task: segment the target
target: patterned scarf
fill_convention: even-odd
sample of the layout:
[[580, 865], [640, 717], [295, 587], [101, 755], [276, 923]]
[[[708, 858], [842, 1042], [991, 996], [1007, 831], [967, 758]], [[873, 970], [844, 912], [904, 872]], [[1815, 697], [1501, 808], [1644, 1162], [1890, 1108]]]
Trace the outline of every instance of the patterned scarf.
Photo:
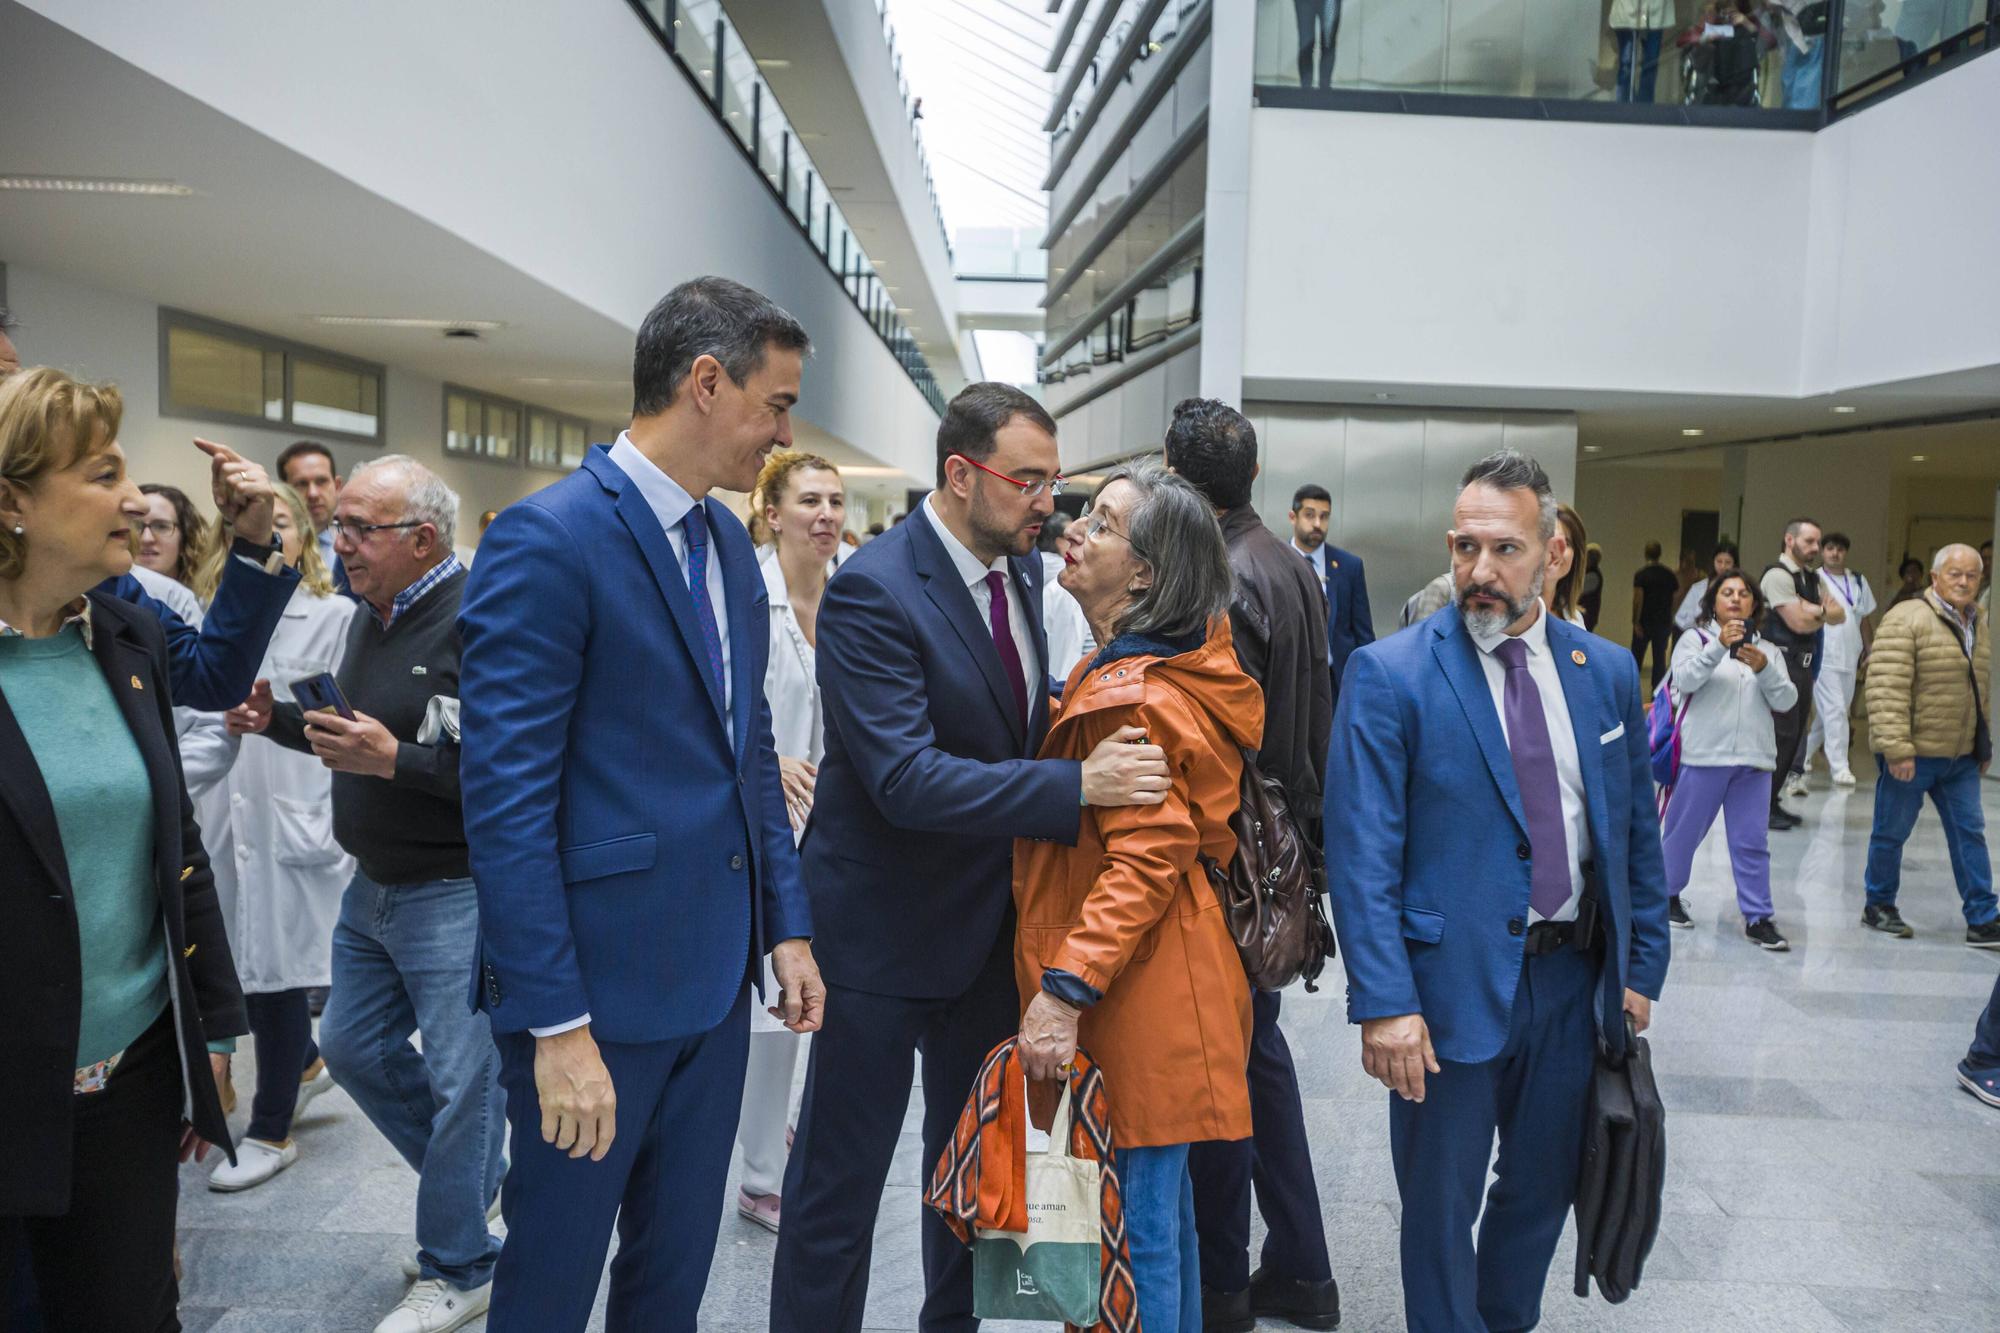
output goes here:
[[[974, 1228], [1015, 1231], [1027, 1230], [1025, 1141], [1028, 1118], [1014, 1037], [989, 1052], [946, 1151], [937, 1163], [926, 1200], [963, 1244], [972, 1245]], [[1077, 1051], [1070, 1074], [1072, 1155], [1100, 1162], [1101, 1260], [1099, 1321], [1087, 1330], [1066, 1324], [1067, 1333], [1141, 1333], [1135, 1283], [1127, 1244], [1122, 1198], [1103, 1076], [1086, 1052]]]

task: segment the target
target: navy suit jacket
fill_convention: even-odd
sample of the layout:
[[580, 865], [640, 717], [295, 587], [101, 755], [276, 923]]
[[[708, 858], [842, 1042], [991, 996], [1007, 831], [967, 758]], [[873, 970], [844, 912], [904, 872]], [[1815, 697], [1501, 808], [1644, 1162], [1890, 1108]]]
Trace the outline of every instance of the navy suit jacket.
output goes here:
[[1333, 564], [1327, 582], [1329, 663], [1337, 699], [1342, 678], [1353, 652], [1375, 641], [1362, 559], [1352, 553], [1328, 544], [1322, 549]]
[[[1529, 837], [1508, 747], [1474, 643], [1455, 607], [1447, 607], [1408, 631], [1363, 649], [1353, 657], [1337, 711], [1329, 763], [1325, 819], [1332, 908], [1347, 969], [1350, 1022], [1421, 1012], [1440, 1060], [1470, 1063], [1492, 1059], [1506, 1042], [1521, 967], [1530, 891]], [[1552, 616], [1547, 629], [1576, 739], [1608, 944], [1600, 1000], [1600, 1027], [1615, 1050], [1623, 1047], [1622, 1000], [1625, 987], [1658, 999], [1670, 960], [1665, 878], [1636, 664], [1631, 654]]]
[[599, 1041], [656, 1042], [708, 1031], [729, 1015], [758, 959], [777, 942], [813, 933], [778, 772], [764, 683], [769, 644], [768, 599], [744, 525], [713, 499], [703, 501], [725, 588], [733, 701], [725, 724], [722, 688], [707, 663], [693, 599], [667, 536], [639, 490], [599, 446], [576, 473], [503, 510], [486, 533], [461, 606], [462, 785], [465, 826], [482, 918], [472, 997], [499, 1033], [560, 1025], [588, 1012]]
[[[1081, 763], [1033, 759], [1047, 730], [1049, 703], [1044, 681], [1028, 663], [1031, 716], [1024, 728], [986, 623], [922, 507], [842, 564], [828, 584], [818, 617], [817, 674], [825, 707], [826, 747], [800, 856], [819, 928], [814, 950], [828, 982], [890, 997], [947, 998], [964, 993], [1013, 921], [1012, 852], [1015, 837], [1036, 837], [1074, 844], [1080, 828]], [[1009, 560], [1011, 574], [1026, 603], [1039, 661], [1046, 662], [1039, 556]]]
[[239, 541], [234, 545], [199, 631], [149, 595], [130, 573], [101, 583], [96, 590], [104, 596], [136, 605], [156, 616], [166, 636], [174, 703], [203, 711], [223, 711], [242, 703], [250, 696], [268, 645], [299, 581], [299, 572], [287, 567], [272, 575], [237, 558], [239, 550], [258, 558], [270, 552]]

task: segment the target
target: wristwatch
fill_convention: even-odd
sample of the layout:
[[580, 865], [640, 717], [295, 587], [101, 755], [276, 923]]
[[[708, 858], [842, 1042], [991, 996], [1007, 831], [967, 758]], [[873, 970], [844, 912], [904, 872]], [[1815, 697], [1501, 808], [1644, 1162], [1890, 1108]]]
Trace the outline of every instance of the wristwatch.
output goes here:
[[239, 536], [232, 539], [232, 553], [261, 569], [265, 574], [276, 575], [286, 568], [286, 561], [282, 544], [263, 545]]

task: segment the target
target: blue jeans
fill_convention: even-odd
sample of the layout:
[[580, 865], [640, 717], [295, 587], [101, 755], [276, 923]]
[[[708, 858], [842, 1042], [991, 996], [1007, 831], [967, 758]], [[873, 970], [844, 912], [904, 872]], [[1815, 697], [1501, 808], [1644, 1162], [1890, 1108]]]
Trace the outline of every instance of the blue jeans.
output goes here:
[[1188, 1170], [1189, 1144], [1122, 1149], [1117, 1157], [1125, 1206], [1128, 1241], [1142, 1327], [1149, 1333], [1202, 1333], [1203, 1323], [1198, 1241], [1194, 1213], [1192, 1182]]
[[[416, 1227], [421, 1274], [469, 1291], [490, 1282], [501, 1244], [488, 1230], [485, 1214], [500, 1185], [506, 1125], [498, 1055], [485, 1014], [470, 1010], [467, 998], [478, 929], [478, 903], [471, 878], [384, 886], [357, 872], [345, 892], [332, 943], [332, 978], [318, 1041], [328, 1069], [388, 1141], [419, 1174]], [[421, 1029], [422, 1053], [409, 1041]]]
[[1823, 100], [1824, 42], [1823, 37], [1807, 36], [1807, 50], [1802, 52], [1787, 39], [1785, 43], [1781, 79], [1784, 96], [1783, 105], [1788, 109], [1812, 110], [1818, 108]]
[[1978, 765], [1970, 755], [1954, 759], [1917, 756], [1912, 781], [1902, 783], [1891, 776], [1878, 753], [1878, 781], [1864, 883], [1868, 906], [1894, 906], [1899, 888], [1903, 847], [1915, 825], [1926, 793], [1937, 810], [1945, 832], [1951, 865], [1967, 922], [1975, 926], [2000, 918], [2000, 902], [1994, 894], [1991, 866], [1985, 841]]
[[[1643, 30], [1617, 29], [1615, 33], [1618, 52], [1617, 101], [1647, 103], [1654, 102], [1663, 31], [1658, 29]], [[1633, 68], [1635, 49], [1640, 59], [1637, 97], [1633, 96]]]
[[2000, 1068], [2000, 979], [1996, 979], [1992, 995], [1976, 1026], [1975, 1037], [1961, 1066], [1965, 1071], [1975, 1073]]

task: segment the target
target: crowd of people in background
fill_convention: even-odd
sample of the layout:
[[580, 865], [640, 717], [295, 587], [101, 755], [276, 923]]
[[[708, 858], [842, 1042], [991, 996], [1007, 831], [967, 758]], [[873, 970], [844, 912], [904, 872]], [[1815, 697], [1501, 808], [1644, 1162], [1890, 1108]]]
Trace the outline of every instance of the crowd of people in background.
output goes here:
[[[1849, 714], [1859, 689], [1876, 773], [1862, 925], [1898, 938], [1901, 855], [1927, 796], [1942, 820], [1972, 948], [2000, 949], [1978, 782], [1991, 760], [1991, 543], [1906, 560], [1883, 608], [1844, 535], [1795, 518], [1760, 571], [1729, 541], [1669, 569], [1656, 542], [1633, 579], [1631, 657], [1599, 637], [1605, 556], [1533, 458], [1504, 449], [1465, 471], [1439, 574], [1378, 641], [1362, 555], [1336, 544], [1336, 495], [1308, 482], [1273, 524], [1252, 505], [1260, 446], [1245, 415], [1211, 398], [1182, 402], [1153, 457], [1111, 469], [1081, 512], [1066, 511], [1055, 420], [1018, 388], [975, 383], [944, 411], [930, 496], [892, 523], [854, 534], [839, 466], [789, 446], [810, 337], [791, 316], [736, 282], [706, 277], [670, 292], [638, 333], [632, 426], [559, 483], [480, 519], [477, 552], [459, 547], [459, 496], [416, 458], [384, 454], [341, 474], [329, 446], [300, 440], [264, 467], [208, 440], [209, 500], [126, 475], [118, 391], [0, 355], [0, 842], [28, 891], [0, 899], [0, 930], [44, 967], [0, 970], [23, 1061], [0, 1176], [0, 1289], [23, 1330], [175, 1329], [178, 1163], [213, 1156], [206, 1187], [233, 1195], [304, 1168], [296, 1119], [338, 1085], [419, 1178], [405, 1294], [376, 1333], [582, 1328], [616, 1227], [611, 1327], [693, 1328], [738, 1153], [737, 1214], [776, 1234], [769, 1327], [791, 1333], [862, 1327], [875, 1219], [922, 1061], [924, 1326], [972, 1327], [971, 1233], [1016, 1223], [1011, 1134], [1073, 1094], [1077, 1142], [1116, 1173], [1120, 1214], [1106, 1219], [1106, 1325], [1182, 1332], [1336, 1326], [1341, 1306], [1280, 992], [1251, 984], [1218, 895], [1246, 785], [1266, 781], [1331, 868], [1327, 892], [1367, 1071], [1390, 1089], [1406, 1304], [1412, 1328], [1532, 1327], [1569, 1203], [1594, 1052], [1645, 1028], [1666, 981], [1671, 928], [1695, 928], [1697, 850], [1721, 817], [1746, 940], [1780, 953], [1768, 847], [1823, 751], [1834, 788], [1855, 787]], [[2000, 1108], [2000, 985], [1957, 1078]], [[242, 1038], [255, 1056], [247, 1122], [232, 1125]]]

